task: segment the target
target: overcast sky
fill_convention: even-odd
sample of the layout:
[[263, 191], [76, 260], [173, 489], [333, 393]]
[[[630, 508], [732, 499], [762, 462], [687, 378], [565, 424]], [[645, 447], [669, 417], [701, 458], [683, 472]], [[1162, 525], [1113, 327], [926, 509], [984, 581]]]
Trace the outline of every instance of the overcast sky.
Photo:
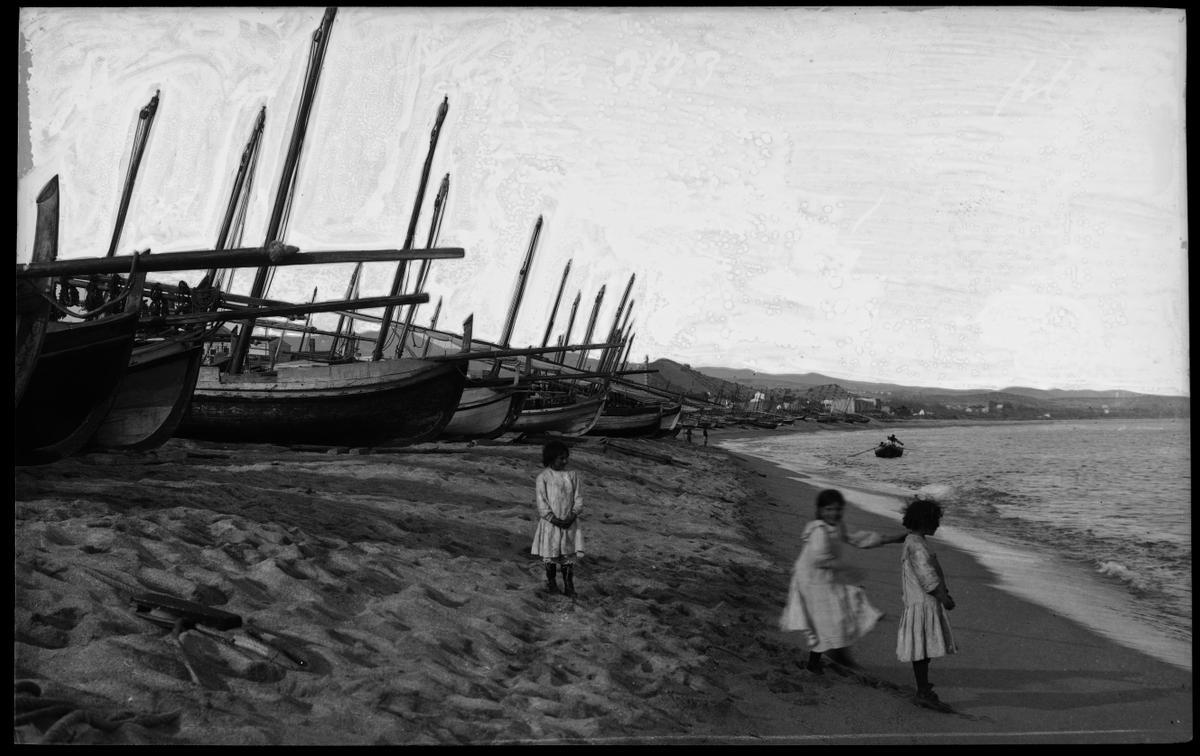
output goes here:
[[[438, 326], [455, 330], [473, 312], [476, 336], [498, 339], [536, 218], [546, 219], [512, 344], [540, 344], [567, 260], [573, 261], [554, 332], [561, 333], [576, 293], [582, 295], [573, 335], [578, 341], [600, 285], [608, 286], [599, 319], [606, 328], [632, 273], [634, 357], [780, 373], [816, 371], [848, 379], [961, 388], [1039, 387], [1189, 394], [1184, 112], [1185, 16], [1183, 10], [1004, 8], [389, 9], [347, 7], [338, 10], [307, 137], [286, 241], [303, 249], [398, 248], [403, 241], [438, 104], [450, 98], [427, 198], [447, 172], [452, 186], [439, 244], [466, 248], [465, 259], [434, 263], [426, 291], [444, 300]], [[29, 258], [35, 195], [57, 173], [62, 181], [61, 258], [104, 255], [112, 231], [139, 110], [160, 89], [161, 100], [122, 238], [121, 252], [199, 249], [214, 245], [240, 155], [259, 107], [267, 106], [267, 125], [245, 243], [262, 243], [321, 8], [25, 8], [20, 13], [22, 87], [28, 91], [28, 134], [18, 118], [18, 261]], [[339, 298], [351, 268], [280, 270], [268, 295], [280, 299]], [[362, 295], [387, 293], [392, 266], [369, 267]], [[251, 273], [241, 273], [234, 290], [248, 292]], [[428, 207], [418, 229], [420, 244], [428, 234]]]

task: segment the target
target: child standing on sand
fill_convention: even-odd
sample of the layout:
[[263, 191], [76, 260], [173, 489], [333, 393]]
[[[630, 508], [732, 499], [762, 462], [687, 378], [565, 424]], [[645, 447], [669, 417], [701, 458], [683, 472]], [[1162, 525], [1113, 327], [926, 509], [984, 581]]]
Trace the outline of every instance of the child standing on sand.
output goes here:
[[806, 668], [815, 674], [823, 674], [821, 658], [824, 653], [843, 667], [858, 667], [849, 655], [849, 646], [867, 633], [883, 615], [868, 602], [864, 589], [855, 583], [855, 574], [841, 559], [841, 544], [846, 543], [858, 548], [871, 548], [904, 541], [905, 534], [888, 537], [869, 531], [847, 533], [843, 519], [845, 500], [840, 491], [830, 489], [819, 492], [816, 501], [816, 518], [804, 528], [802, 548], [793, 568], [786, 607], [780, 619], [780, 628], [785, 631], [802, 631], [810, 648]]
[[934, 534], [939, 526], [943, 511], [937, 502], [928, 498], [916, 498], [905, 507], [902, 523], [909, 531], [904, 543], [901, 557], [902, 589], [904, 606], [898, 627], [897, 656], [901, 662], [911, 661], [917, 686], [915, 701], [918, 705], [941, 710], [948, 709], [938, 698], [928, 680], [928, 667], [931, 659], [957, 652], [946, 612], [955, 608], [955, 602], [949, 593], [945, 578], [936, 556], [928, 547], [926, 537]]
[[577, 519], [584, 508], [578, 472], [566, 470], [570, 455], [569, 447], [564, 442], [553, 440], [544, 445], [542, 453], [543, 470], [537, 477], [535, 484], [535, 502], [539, 516], [530, 553], [541, 557], [544, 564], [548, 592], [559, 593], [555, 575], [558, 567], [562, 567], [564, 594], [571, 597], [576, 595], [573, 579], [573, 567], [578, 558], [583, 557], [583, 538]]

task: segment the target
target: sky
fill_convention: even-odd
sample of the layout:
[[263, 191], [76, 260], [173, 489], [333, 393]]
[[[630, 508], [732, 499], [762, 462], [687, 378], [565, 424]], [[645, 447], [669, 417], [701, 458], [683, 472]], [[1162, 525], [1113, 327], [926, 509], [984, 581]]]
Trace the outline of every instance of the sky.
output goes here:
[[[438, 106], [449, 99], [416, 238], [424, 246], [436, 184], [449, 173], [450, 191], [438, 245], [465, 248], [463, 259], [433, 262], [417, 322], [427, 324], [440, 297], [439, 328], [458, 331], [470, 315], [476, 337], [498, 341], [536, 221], [544, 221], [511, 344], [541, 345], [567, 261], [572, 263], [550, 341], [564, 332], [573, 299], [581, 297], [571, 341], [578, 342], [603, 284], [597, 331], [608, 329], [632, 274], [632, 362], [664, 358], [687, 364], [952, 388], [1035, 387], [1190, 395], [1184, 113], [1186, 14], [1181, 9], [992, 7], [909, 8], [345, 8], [337, 12], [310, 121], [285, 241], [304, 250], [400, 248], [406, 233]], [[119, 246], [120, 254], [213, 248], [253, 118], [266, 105], [267, 125], [243, 243], [263, 243], [321, 8], [198, 8], [22, 8], [20, 14], [18, 149], [18, 262], [29, 260], [36, 193], [56, 174], [61, 182], [60, 258], [104, 256], [111, 238], [139, 111], [158, 90], [161, 98]], [[300, 301], [343, 297], [352, 265], [279, 269], [267, 296]], [[367, 265], [361, 296], [387, 294], [395, 265]], [[243, 270], [232, 290], [248, 293], [252, 274]]]

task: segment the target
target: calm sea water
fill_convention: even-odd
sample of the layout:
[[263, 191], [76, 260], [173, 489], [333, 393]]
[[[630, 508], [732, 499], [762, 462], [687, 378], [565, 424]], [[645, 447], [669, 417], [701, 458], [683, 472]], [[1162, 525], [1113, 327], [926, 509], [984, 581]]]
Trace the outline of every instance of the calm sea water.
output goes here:
[[[938, 499], [947, 511], [936, 538], [973, 553], [1000, 577], [1000, 587], [1074, 619], [1116, 641], [1191, 670], [1192, 604], [1190, 421], [1186, 419], [1012, 423], [948, 427], [913, 426], [832, 433], [765, 433], [758, 438], [719, 442], [723, 448], [765, 459], [811, 477], [808, 482], [842, 488], [854, 504], [899, 519], [900, 498], [924, 491]], [[878, 459], [868, 450], [892, 432], [905, 444], [905, 454], [899, 459]]]

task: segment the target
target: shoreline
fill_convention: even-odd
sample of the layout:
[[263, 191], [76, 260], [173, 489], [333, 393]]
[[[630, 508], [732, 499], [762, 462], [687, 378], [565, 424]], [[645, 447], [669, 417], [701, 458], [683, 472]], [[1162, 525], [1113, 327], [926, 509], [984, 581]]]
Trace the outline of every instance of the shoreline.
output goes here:
[[[340, 745], [770, 743], [860, 744], [1177, 742], [1191, 740], [1191, 675], [1124, 649], [1055, 614], [991, 588], [991, 574], [967, 555], [934, 542], [960, 605], [951, 618], [962, 653], [933, 663], [930, 678], [957, 715], [919, 709], [911, 703], [911, 670], [893, 659], [899, 600], [898, 546], [851, 553], [873, 603], [889, 615], [856, 648], [862, 674], [811, 676], [795, 636], [777, 630], [799, 530], [811, 517], [814, 488], [789, 470], [714, 446], [732, 435], [718, 429], [708, 448], [679, 440], [586, 440], [573, 447], [572, 462], [586, 481], [585, 555], [576, 570], [577, 601], [545, 594], [541, 566], [528, 554], [533, 520], [530, 491], [541, 462], [538, 446], [500, 443], [338, 453], [262, 445], [227, 446], [174, 441], [154, 453], [85, 455], [51, 467], [15, 469], [14, 674], [21, 707], [48, 701], [69, 702], [78, 718], [54, 732], [72, 743]], [[193, 632], [172, 636], [131, 615], [124, 604], [129, 591], [153, 591], [197, 599], [287, 636], [312, 662], [302, 671], [255, 662]], [[893, 532], [899, 523], [858, 508], [850, 495], [848, 525]], [[46, 738], [45, 722], [14, 722], [15, 743]], [[109, 730], [89, 725], [134, 711], [138, 720]]]
[[[1158, 742], [1160, 736], [1171, 742], [1191, 740], [1191, 672], [1119, 644], [1070, 619], [995, 586], [1000, 577], [968, 553], [934, 536], [930, 540], [959, 604], [950, 617], [960, 653], [932, 661], [930, 675], [943, 701], [991, 723], [993, 730], [1014, 736], [1009, 742]], [[894, 659], [895, 621], [900, 609], [898, 547], [886, 546], [870, 550], [845, 549], [847, 560], [867, 573], [864, 585], [872, 602], [886, 617], [857, 646], [856, 658], [872, 677], [901, 688], [913, 688], [911, 669]], [[777, 506], [754, 508], [758, 531], [782, 537], [763, 541], [778, 571], [790, 570], [800, 529], [813, 517], [813, 501], [823, 482], [753, 456], [728, 452], [761, 479], [764, 487]], [[891, 518], [855, 504], [861, 493], [849, 486], [840, 486], [847, 499], [846, 519], [848, 527], [888, 533], [900, 532], [899, 508]], [[911, 742], [949, 742], [935, 736]], [[1055, 730], [1068, 740], [1055, 740]]]
[[[930, 677], [945, 702], [991, 721], [995, 728], [1014, 734], [1037, 732], [1051, 740], [1053, 732], [1069, 726], [1078, 742], [1107, 742], [1090, 739], [1105, 734], [1119, 741], [1154, 721], [1153, 732], [1168, 734], [1181, 727], [1181, 740], [1192, 739], [1192, 673], [1126, 647], [1072, 620], [995, 586], [999, 576], [971, 555], [932, 535], [931, 544], [940, 559], [959, 605], [949, 618], [961, 652], [931, 662]], [[863, 584], [873, 604], [887, 615], [858, 645], [856, 658], [873, 676], [891, 684], [912, 689], [912, 670], [894, 659], [895, 621], [900, 609], [899, 548], [885, 546], [871, 550], [846, 549], [845, 557], [868, 574]], [[760, 458], [729, 451], [759, 478], [777, 505], [754, 509], [759, 532], [785, 536], [764, 542], [778, 569], [790, 569], [799, 530], [812, 518], [813, 503], [822, 482]], [[855, 504], [859, 491], [840, 485], [847, 498], [846, 526], [891, 534], [900, 531], [899, 511], [888, 517]], [[1147, 729], [1145, 742], [1158, 742]], [[934, 737], [920, 742], [941, 742]], [[1144, 695], [1134, 693], [1145, 685]], [[789, 509], [786, 500], [798, 503]]]
[[[1192, 669], [1191, 643], [1177, 634], [1148, 627], [1128, 604], [1128, 586], [1109, 584], [1092, 573], [1086, 566], [1031, 548], [1025, 542], [959, 527], [951, 520], [944, 524], [937, 538], [963, 551], [968, 551], [994, 574], [996, 586], [1017, 598], [1035, 603], [1048, 611], [1064, 614], [1092, 631], [1134, 651], [1146, 654], [1189, 673]], [[869, 479], [849, 480], [823, 474], [783, 460], [778, 464], [790, 473], [808, 480], [813, 485], [858, 491], [860, 507], [885, 517], [899, 512], [905, 500], [904, 494], [890, 484]], [[770, 440], [772, 431], [737, 430], [719, 440], [735, 442]], [[989, 426], [995, 421], [948, 421], [939, 422], [940, 427]], [[1064, 595], [1055, 580], [1070, 581], [1074, 589]], [[821, 427], [800, 432], [820, 432], [828, 429]], [[1038, 423], [1068, 422], [1051, 420]], [[744, 453], [736, 449], [728, 449], [735, 453]]]

